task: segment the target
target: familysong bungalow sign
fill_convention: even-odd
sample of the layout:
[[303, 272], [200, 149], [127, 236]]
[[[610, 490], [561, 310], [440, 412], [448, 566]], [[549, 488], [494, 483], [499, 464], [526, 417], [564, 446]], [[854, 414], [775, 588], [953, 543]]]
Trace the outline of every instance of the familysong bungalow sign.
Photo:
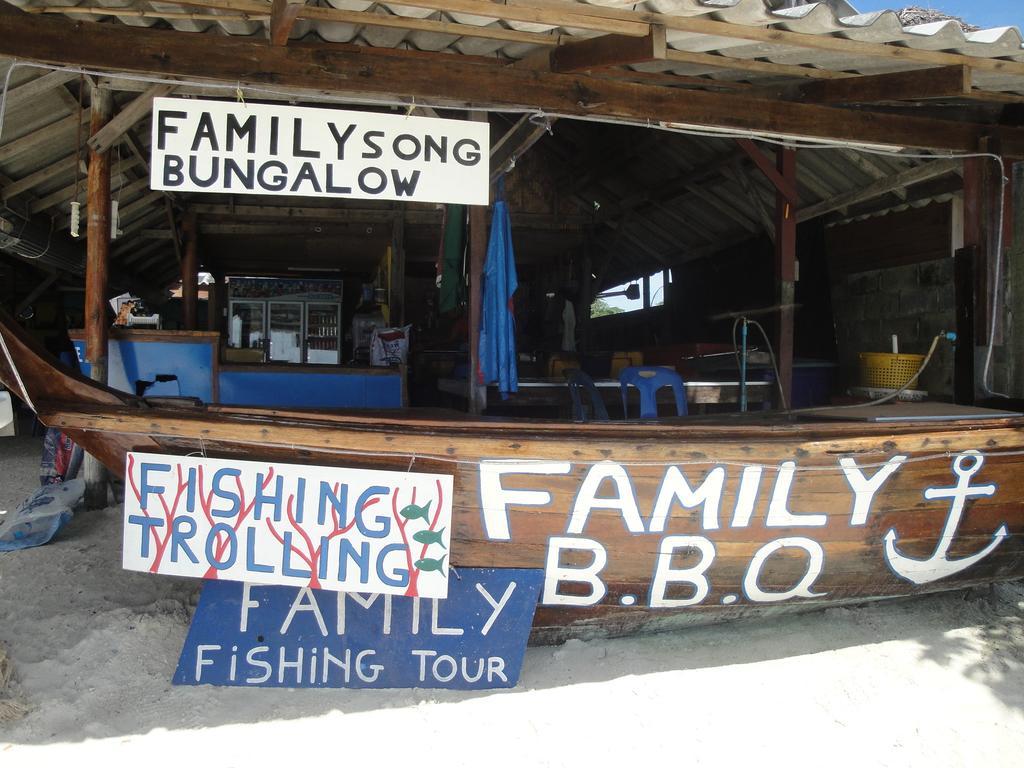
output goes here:
[[329, 109], [191, 99], [160, 98], [153, 100], [151, 186], [154, 190], [243, 194], [264, 194], [476, 204], [487, 205], [489, 178], [489, 125], [479, 122]]

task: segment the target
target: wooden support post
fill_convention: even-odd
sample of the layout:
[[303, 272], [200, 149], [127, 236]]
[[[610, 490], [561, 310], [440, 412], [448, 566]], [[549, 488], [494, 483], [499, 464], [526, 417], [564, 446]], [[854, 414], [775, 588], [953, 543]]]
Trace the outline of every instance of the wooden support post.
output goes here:
[[981, 278], [986, 272], [988, 247], [984, 193], [986, 175], [985, 166], [987, 159], [974, 157], [963, 160], [964, 251], [972, 251], [973, 294], [971, 300], [975, 324], [971, 336], [975, 344], [984, 344], [988, 334], [984, 319], [987, 315], [988, 307], [984, 285]]
[[[84, 300], [84, 312], [86, 359], [90, 364], [90, 378], [102, 384], [106, 384], [108, 359], [108, 330], [107, 301], [109, 262], [111, 204], [110, 185], [110, 160], [108, 151], [98, 152], [90, 148], [87, 181], [87, 209], [86, 288]], [[107, 474], [103, 465], [90, 454], [84, 461], [84, 476], [86, 484], [85, 500], [87, 508], [98, 509], [105, 507], [107, 502]], [[112, 94], [108, 89], [92, 88], [90, 135], [97, 135], [109, 121], [112, 111]]]
[[577, 334], [579, 339], [578, 352], [589, 352], [589, 347], [591, 324], [590, 312], [594, 297], [593, 258], [593, 234], [592, 229], [588, 228], [583, 245], [583, 253], [581, 261], [581, 271], [576, 309]]
[[182, 321], [185, 330], [197, 330], [198, 276], [198, 229], [195, 212], [190, 210], [186, 214], [184, 220], [184, 227], [186, 242], [181, 265], [182, 283]]
[[222, 281], [219, 275], [212, 273], [214, 278], [214, 282], [206, 286], [207, 290], [207, 314], [206, 329], [211, 332], [219, 332], [221, 315], [219, 310]]
[[[779, 309], [777, 329], [776, 355], [782, 392], [785, 403], [780, 405], [791, 406], [792, 393], [794, 322], [794, 305], [796, 274], [796, 207], [783, 192], [776, 190], [775, 233], [775, 267]], [[777, 170], [785, 183], [796, 188], [796, 153], [794, 149], [778, 148], [777, 153]]]
[[954, 258], [955, 311], [957, 340], [954, 355], [954, 402], [961, 405], [973, 405], [975, 401], [975, 321], [974, 292], [975, 282], [974, 269], [976, 253], [974, 247], [970, 246], [956, 251]]
[[395, 213], [392, 231], [392, 246], [391, 273], [389, 277], [389, 302], [390, 322], [392, 326], [401, 327], [404, 322], [406, 254], [404, 244], [405, 218], [405, 205], [401, 203]]
[[[994, 331], [991, 335], [993, 304], [1002, 305], [997, 295], [1005, 286], [996, 284], [995, 275], [998, 262], [1003, 259], [1007, 248], [1006, 233], [1007, 220], [1002, 221], [1004, 238], [1002, 253], [996, 253], [1000, 225], [999, 212], [1005, 193], [999, 167], [991, 157], [965, 158], [963, 175], [964, 223], [964, 249], [974, 249], [973, 265], [974, 295], [973, 299], [974, 329], [974, 345], [1003, 344], [1003, 318], [997, 315]], [[997, 143], [991, 139], [982, 139], [979, 151], [999, 153]], [[1005, 283], [1005, 269], [1000, 283]], [[980, 377], [982, 371], [976, 371], [976, 376]], [[1011, 204], [1006, 212], [1013, 211]]]
[[[482, 321], [482, 279], [487, 246], [487, 218], [488, 206], [470, 206], [469, 219], [470, 261], [469, 322], [469, 337], [470, 353], [468, 379], [468, 397], [469, 413], [480, 415], [486, 407], [486, 386], [480, 384], [480, 375], [479, 338]], [[487, 121], [487, 112], [473, 113], [471, 120]]]

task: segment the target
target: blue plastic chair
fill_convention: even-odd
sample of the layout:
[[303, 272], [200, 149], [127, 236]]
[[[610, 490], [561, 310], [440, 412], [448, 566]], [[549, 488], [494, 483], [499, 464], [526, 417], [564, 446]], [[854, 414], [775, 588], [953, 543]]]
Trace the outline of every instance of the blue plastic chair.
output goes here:
[[606, 421], [610, 420], [605, 404], [592, 378], [586, 373], [577, 369], [566, 369], [564, 373], [572, 403], [572, 420], [587, 422], [587, 417], [582, 400], [582, 393], [587, 392], [595, 421]]
[[670, 369], [654, 366], [631, 366], [623, 369], [619, 374], [624, 416], [628, 419], [628, 386], [635, 386], [640, 394], [640, 419], [658, 418], [657, 399], [657, 391], [664, 386], [671, 386], [675, 398], [677, 415], [683, 416], [688, 414], [684, 382], [678, 373]]

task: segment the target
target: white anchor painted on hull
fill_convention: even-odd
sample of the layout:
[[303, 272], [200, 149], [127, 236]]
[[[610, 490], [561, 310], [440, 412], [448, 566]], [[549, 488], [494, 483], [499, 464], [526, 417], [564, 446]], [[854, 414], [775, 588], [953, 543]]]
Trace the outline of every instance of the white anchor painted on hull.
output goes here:
[[933, 555], [925, 559], [910, 558], [900, 553], [896, 547], [897, 533], [891, 528], [885, 535], [885, 556], [891, 568], [900, 576], [916, 584], [923, 584], [939, 580], [969, 568], [991, 553], [1010, 533], [1004, 524], [996, 531], [991, 542], [981, 551], [973, 555], [958, 559], [949, 559], [947, 555], [963, 513], [966, 499], [973, 497], [986, 497], [994, 495], [997, 486], [992, 484], [971, 487], [970, 480], [982, 467], [985, 458], [977, 451], [969, 450], [956, 457], [953, 463], [953, 470], [958, 477], [956, 485], [948, 488], [928, 488], [923, 492], [926, 499], [953, 499], [937, 548]]

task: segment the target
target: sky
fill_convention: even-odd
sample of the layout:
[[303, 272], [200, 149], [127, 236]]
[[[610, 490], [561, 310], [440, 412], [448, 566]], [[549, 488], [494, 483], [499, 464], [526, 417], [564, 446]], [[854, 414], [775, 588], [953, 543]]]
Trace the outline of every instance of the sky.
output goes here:
[[1013, 26], [1024, 29], [1024, 0], [848, 0], [859, 12], [866, 12], [904, 7], [912, 5], [939, 10], [960, 17], [969, 23], [983, 28]]

